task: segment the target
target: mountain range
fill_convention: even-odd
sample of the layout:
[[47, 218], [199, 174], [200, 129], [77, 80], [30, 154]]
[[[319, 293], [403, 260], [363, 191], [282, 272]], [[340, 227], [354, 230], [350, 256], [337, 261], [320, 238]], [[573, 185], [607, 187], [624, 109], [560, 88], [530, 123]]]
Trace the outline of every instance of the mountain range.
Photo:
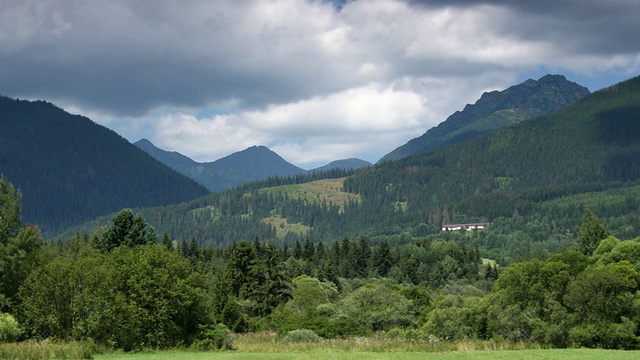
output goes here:
[[274, 176], [292, 176], [306, 173], [306, 171], [289, 163], [277, 154], [263, 146], [253, 146], [242, 151], [237, 152], [212, 162], [197, 162], [177, 152], [166, 151], [159, 148], [145, 138], [133, 144], [148, 153], [153, 157], [176, 171], [196, 181], [212, 192], [216, 192], [237, 185]]
[[[0, 96], [0, 175], [12, 183], [22, 193], [23, 221], [38, 225], [46, 235], [55, 234], [69, 227], [124, 208], [134, 208], [172, 204], [198, 198], [212, 191], [217, 191], [247, 182], [273, 177], [285, 177], [309, 173], [287, 162], [277, 154], [263, 146], [254, 146], [210, 163], [198, 163], [179, 153], [161, 150], [145, 139], [133, 145], [113, 131], [82, 116], [70, 114], [48, 102], [19, 100]], [[337, 167], [368, 166], [372, 164], [350, 161], [346, 162], [338, 161], [333, 164]]]
[[[23, 192], [24, 221], [38, 224], [46, 233], [54, 234], [87, 220], [106, 214], [102, 219], [69, 231], [90, 231], [90, 227], [108, 222], [112, 213], [125, 207], [138, 208], [157, 230], [178, 238], [196, 237], [201, 243], [222, 244], [255, 237], [288, 241], [307, 238], [317, 240], [369, 234], [431, 233], [442, 224], [457, 220], [499, 222], [512, 218], [529, 219], [556, 214], [555, 226], [566, 231], [586, 199], [606, 197], [603, 192], [620, 190], [625, 203], [607, 207], [609, 199], [594, 203], [614, 219], [638, 204], [628, 192], [640, 181], [640, 116], [640, 78], [635, 78], [581, 98], [572, 104], [552, 113], [547, 110], [568, 98], [545, 97], [551, 105], [541, 100], [540, 110], [544, 115], [519, 121], [472, 138], [364, 169], [345, 171], [306, 171], [293, 166], [265, 147], [255, 146], [209, 164], [198, 163], [178, 153], [160, 150], [144, 139], [134, 146], [115, 133], [81, 116], [71, 115], [49, 103], [0, 98], [0, 120], [6, 130], [0, 133], [0, 172]], [[216, 164], [220, 173], [247, 176], [273, 170], [273, 162], [298, 173], [288, 177], [271, 176], [210, 195], [207, 189], [157, 161], [155, 157], [193, 174], [206, 174], [205, 165]], [[520, 104], [536, 102], [524, 95], [539, 83], [567, 82], [563, 77], [546, 76], [536, 82], [532, 80], [511, 88], [508, 99], [518, 99]], [[465, 112], [492, 99], [500, 99], [503, 92], [490, 93], [447, 120], [466, 117]], [[549, 205], [557, 199], [575, 199], [570, 210], [560, 211], [558, 205]], [[633, 219], [625, 218], [627, 235], [640, 234], [640, 220], [636, 230]], [[368, 165], [357, 160], [339, 161], [342, 170], [350, 164]], [[490, 123], [496, 116], [479, 117], [481, 123]], [[516, 88], [524, 93], [517, 97]]]
[[[283, 177], [307, 174], [307, 170], [302, 169], [284, 160], [281, 156], [264, 146], [253, 146], [242, 151], [237, 152], [212, 162], [197, 162], [177, 152], [162, 150], [145, 138], [134, 143], [138, 147], [146, 152], [159, 161], [180, 173], [194, 180], [212, 192], [217, 192], [238, 185], [253, 181], [265, 179], [272, 177]], [[309, 171], [313, 172], [324, 171], [335, 169], [353, 169], [371, 166], [371, 163], [358, 159], [347, 159], [345, 160], [338, 160], [319, 168]]]
[[47, 102], [18, 100], [0, 96], [0, 174], [22, 192], [23, 216], [24, 222], [37, 224], [44, 233], [55, 233], [68, 227], [123, 208], [165, 205], [194, 199], [208, 193], [205, 188], [158, 162], [114, 132], [82, 116], [72, 115]]
[[[584, 209], [588, 207], [606, 217], [614, 234], [622, 238], [640, 237], [640, 203], [640, 96], [640, 76], [591, 94], [560, 110], [513, 124], [460, 143], [350, 173], [311, 178], [302, 184], [296, 179], [256, 182], [181, 204], [143, 209], [143, 214], [150, 224], [178, 239], [196, 238], [203, 244], [221, 245], [254, 238], [283, 241], [289, 244], [293, 241], [336, 239], [346, 236], [393, 237], [390, 241], [402, 241], [413, 236], [424, 236], [438, 232], [442, 224], [454, 222], [489, 222], [493, 224], [484, 235], [463, 239], [481, 247], [510, 249], [510, 254], [562, 246], [573, 240]], [[85, 228], [109, 221], [105, 218]]]
[[484, 93], [476, 103], [467, 105], [462, 111], [457, 111], [437, 126], [430, 129], [420, 137], [413, 139], [384, 156], [378, 163], [394, 160], [448, 146], [471, 139], [479, 135], [537, 116], [558, 110], [589, 94], [589, 90], [585, 87], [569, 81], [563, 75], [546, 75], [537, 80], [528, 79], [522, 83], [501, 91], [495, 91]]

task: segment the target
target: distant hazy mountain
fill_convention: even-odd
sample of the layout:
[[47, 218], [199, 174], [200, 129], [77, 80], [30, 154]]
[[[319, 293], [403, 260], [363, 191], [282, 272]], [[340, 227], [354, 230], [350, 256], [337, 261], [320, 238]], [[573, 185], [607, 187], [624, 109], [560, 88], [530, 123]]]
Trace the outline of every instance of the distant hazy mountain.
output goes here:
[[379, 163], [398, 159], [469, 140], [481, 134], [537, 116], [558, 110], [589, 94], [588, 89], [573, 82], [568, 81], [563, 75], [547, 75], [536, 81], [531, 79], [502, 91], [495, 91], [483, 94], [479, 100], [473, 105], [466, 105], [463, 111], [457, 111], [437, 126], [430, 129], [420, 137], [413, 139], [384, 156]]
[[54, 233], [72, 225], [128, 207], [138, 207], [164, 205], [190, 200], [208, 193], [206, 189], [157, 161], [114, 132], [84, 117], [70, 114], [47, 102], [16, 100], [0, 96], [0, 176], [3, 176], [22, 192], [23, 218], [26, 223], [36, 224], [45, 232]]
[[210, 192], [216, 192], [237, 185], [276, 176], [288, 176], [302, 174], [308, 172], [289, 163], [277, 154], [264, 146], [253, 146], [242, 151], [237, 152], [212, 162], [199, 163], [179, 153], [167, 151], [158, 148], [147, 139], [142, 139], [134, 144], [167, 166], [205, 186]]
[[350, 159], [337, 160], [323, 166], [310, 170], [312, 172], [318, 172], [338, 169], [349, 170], [369, 167], [373, 165], [373, 164], [367, 161], [356, 158], [348, 158]]

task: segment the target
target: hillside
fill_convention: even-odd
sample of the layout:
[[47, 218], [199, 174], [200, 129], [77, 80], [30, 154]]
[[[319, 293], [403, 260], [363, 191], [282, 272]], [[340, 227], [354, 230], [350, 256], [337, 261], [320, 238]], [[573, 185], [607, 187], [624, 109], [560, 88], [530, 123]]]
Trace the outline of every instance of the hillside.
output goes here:
[[[566, 234], [574, 230], [586, 203], [573, 206], [570, 211], [560, 211], [554, 206], [545, 207], [542, 203], [557, 198], [586, 193], [599, 193], [608, 189], [624, 188], [637, 184], [640, 179], [640, 99], [640, 78], [636, 77], [630, 80], [592, 94], [559, 111], [486, 134], [470, 141], [390, 163], [383, 164], [371, 170], [358, 173], [345, 182], [346, 190], [363, 195], [362, 208], [377, 209], [393, 220], [371, 218], [370, 225], [382, 230], [391, 223], [402, 228], [416, 222], [425, 222], [436, 229], [440, 223], [476, 220], [493, 221], [500, 218], [518, 218], [519, 224], [510, 226], [509, 231], [522, 230], [531, 219], [538, 219], [537, 230], [544, 229], [543, 234]], [[637, 202], [631, 193], [625, 193], [626, 207], [609, 207], [610, 197], [597, 195], [602, 199], [598, 204], [602, 214], [610, 217], [612, 222], [638, 210]], [[616, 229], [626, 236], [639, 236], [640, 230], [638, 219], [627, 222], [626, 229]], [[390, 208], [399, 204], [404, 208], [401, 212], [390, 213]]]
[[[489, 221], [495, 223], [490, 229], [470, 237], [456, 233], [447, 235], [475, 245], [497, 256], [504, 256], [556, 249], [572, 241], [585, 207], [590, 207], [610, 224], [615, 235], [624, 238], [640, 237], [640, 203], [637, 198], [640, 175], [640, 77], [592, 94], [557, 112], [516, 124], [456, 145], [351, 173], [336, 173], [252, 183], [180, 205], [143, 209], [144, 217], [160, 232], [166, 232], [179, 239], [194, 237], [204, 244], [229, 244], [234, 241], [258, 238], [291, 242], [297, 239], [330, 240], [363, 234], [372, 238], [391, 237], [391, 241], [405, 241], [413, 236], [437, 236], [442, 223], [474, 221]], [[322, 177], [334, 180], [331, 187], [322, 182]]]
[[112, 131], [82, 116], [72, 115], [49, 103], [41, 101], [34, 102], [0, 97], [0, 173], [23, 193], [23, 218], [25, 222], [37, 224], [45, 233], [55, 233], [68, 227], [123, 208], [165, 205], [190, 200], [206, 194], [206, 189], [163, 165]]
[[236, 185], [277, 176], [283, 177], [302, 174], [306, 171], [291, 164], [274, 152], [263, 146], [254, 146], [212, 162], [197, 162], [177, 152], [170, 152], [158, 148], [147, 139], [143, 139], [133, 144], [164, 164], [204, 186], [211, 192], [221, 191]]
[[350, 159], [337, 160], [329, 163], [329, 164], [310, 170], [312, 172], [319, 172], [338, 169], [349, 170], [364, 168], [372, 166], [370, 162], [356, 158], [348, 158]]
[[413, 139], [384, 156], [378, 163], [394, 160], [463, 142], [485, 133], [537, 116], [558, 110], [589, 94], [588, 89], [577, 84], [566, 80], [565, 76], [557, 75], [547, 75], [536, 81], [531, 79], [502, 91], [495, 91], [483, 94], [475, 104], [466, 105], [462, 111], [457, 111], [437, 126], [430, 129], [420, 137]]

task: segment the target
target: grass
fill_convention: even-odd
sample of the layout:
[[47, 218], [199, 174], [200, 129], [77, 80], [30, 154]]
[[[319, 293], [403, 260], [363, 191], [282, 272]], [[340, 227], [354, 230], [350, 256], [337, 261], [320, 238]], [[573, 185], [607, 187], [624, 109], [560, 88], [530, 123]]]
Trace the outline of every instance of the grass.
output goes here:
[[[360, 195], [348, 193], [343, 191], [344, 182], [346, 178], [339, 178], [337, 179], [328, 179], [313, 181], [308, 183], [271, 187], [258, 190], [258, 193], [267, 194], [285, 194], [291, 199], [299, 199], [311, 203], [319, 203], [323, 202], [337, 206], [341, 212], [344, 211], [344, 205], [351, 201], [361, 201]], [[289, 223], [288, 218], [282, 218], [274, 211], [270, 217], [262, 219], [263, 223], [271, 225], [276, 231], [276, 235], [279, 239], [283, 239], [287, 234], [292, 233], [299, 235], [304, 235], [310, 231], [309, 227], [299, 223]]]
[[0, 344], [0, 359], [28, 360], [61, 359], [91, 359], [96, 350], [95, 344], [91, 342], [66, 342], [44, 341], [39, 342], [32, 340], [19, 343], [8, 343]]
[[234, 345], [235, 351], [214, 352], [167, 351], [126, 354], [108, 354], [95, 356], [95, 360], [203, 360], [207, 359], [234, 360], [238, 359], [259, 360], [293, 359], [362, 360], [419, 360], [466, 360], [539, 359], [600, 360], [619, 359], [623, 360], [640, 358], [640, 352], [591, 349], [539, 349], [535, 344], [480, 341], [474, 341], [453, 343], [443, 342], [435, 344], [423, 342], [377, 338], [356, 338], [306, 343], [285, 343], [278, 340], [275, 334], [266, 333], [237, 336]]
[[298, 223], [289, 224], [287, 219], [275, 217], [269, 217], [262, 219], [263, 223], [271, 225], [276, 231], [276, 235], [279, 239], [283, 239], [288, 233], [293, 233], [299, 235], [304, 235], [308, 233], [311, 228], [302, 224]]
[[318, 351], [292, 352], [241, 352], [237, 351], [200, 353], [190, 352], [169, 352], [103, 355], [95, 356], [95, 360], [150, 360], [154, 359], [165, 360], [203, 360], [208, 359], [233, 360], [237, 359], [260, 360], [294, 359], [361, 360], [461, 360], [469, 359], [478, 360], [527, 359], [543, 360], [547, 359], [580, 360], [617, 360], [636, 359], [640, 356], [639, 352], [625, 351], [582, 349], [555, 349], [551, 350], [507, 350], [483, 351], [475, 350], [466, 352], [462, 351], [439, 353], [405, 352], [340, 352]]
[[258, 190], [259, 193], [286, 193], [292, 199], [299, 199], [304, 200], [310, 203], [319, 203], [323, 201], [337, 205], [342, 210], [345, 203], [352, 201], [361, 201], [360, 195], [344, 192], [343, 185], [346, 178], [339, 178], [337, 179], [325, 179], [302, 184], [288, 185], [266, 188]]

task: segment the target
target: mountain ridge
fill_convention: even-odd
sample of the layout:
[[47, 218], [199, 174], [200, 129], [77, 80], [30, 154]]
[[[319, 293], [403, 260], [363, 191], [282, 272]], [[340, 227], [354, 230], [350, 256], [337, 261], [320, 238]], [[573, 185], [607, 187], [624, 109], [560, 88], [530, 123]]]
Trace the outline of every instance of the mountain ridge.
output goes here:
[[444, 147], [471, 139], [477, 136], [517, 122], [558, 110], [589, 94], [589, 89], [569, 81], [563, 75], [546, 75], [537, 80], [529, 79], [517, 85], [512, 86], [502, 91], [497, 90], [483, 93], [479, 99], [473, 104], [467, 104], [462, 111], [456, 111], [443, 122], [432, 128], [419, 137], [412, 139], [405, 144], [395, 149], [380, 159], [377, 164], [390, 161]]
[[178, 152], [162, 150], [146, 139], [141, 139], [133, 144], [169, 167], [201, 184], [211, 192], [217, 192], [238, 185], [275, 176], [293, 176], [306, 173], [306, 171], [289, 163], [276, 153], [263, 146], [252, 146], [244, 150], [236, 152], [212, 162], [198, 162]]
[[[441, 223], [491, 221], [497, 229], [493, 236], [499, 239], [507, 232], [537, 229], [540, 240], [559, 247], [578, 226], [585, 206], [595, 207], [612, 221], [612, 232], [631, 238], [640, 236], [640, 218], [629, 216], [640, 211], [640, 204], [634, 194], [640, 191], [640, 107], [640, 76], [587, 96], [560, 110], [479, 136], [469, 141], [349, 173], [335, 174], [332, 181], [322, 181], [319, 177], [311, 178], [302, 186], [304, 179], [278, 179], [248, 184], [186, 203], [164, 207], [141, 209], [149, 223], [177, 238], [195, 237], [201, 244], [221, 245], [258, 237], [263, 241], [276, 240], [291, 243], [308, 239], [317, 241], [361, 236], [424, 236], [439, 231]], [[477, 237], [478, 246], [485, 246], [492, 238]], [[556, 205], [564, 198], [574, 199], [570, 205]], [[524, 249], [530, 248], [525, 238], [517, 243]]]
[[335, 160], [323, 166], [316, 168], [310, 170], [310, 172], [319, 172], [337, 169], [350, 170], [364, 168], [373, 166], [373, 164], [367, 161], [357, 158], [349, 158], [347, 159]]
[[371, 166], [371, 163], [355, 158], [334, 161], [324, 166], [307, 171], [287, 162], [277, 153], [262, 145], [255, 145], [241, 151], [236, 152], [211, 162], [198, 162], [178, 152], [160, 149], [147, 139], [141, 139], [133, 144], [151, 155], [157, 160], [206, 187], [210, 192], [216, 192], [249, 182], [261, 180], [271, 177], [283, 177], [301, 175], [311, 172], [327, 171], [337, 169], [349, 170], [357, 168]]
[[25, 222], [37, 224], [44, 232], [54, 233], [67, 227], [127, 207], [138, 207], [162, 205], [190, 200], [206, 194], [206, 190], [199, 185], [158, 162], [113, 131], [82, 116], [70, 114], [50, 103], [43, 101], [18, 100], [0, 96], [0, 121], [4, 129], [0, 134], [0, 173], [23, 193], [23, 217]]

